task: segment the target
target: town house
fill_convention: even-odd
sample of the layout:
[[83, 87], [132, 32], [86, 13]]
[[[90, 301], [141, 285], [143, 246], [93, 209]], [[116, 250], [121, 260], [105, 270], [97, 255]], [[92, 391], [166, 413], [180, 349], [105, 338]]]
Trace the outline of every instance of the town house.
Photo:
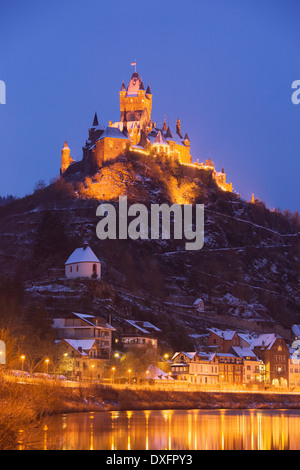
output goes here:
[[263, 334], [254, 340], [251, 347], [258, 358], [262, 360], [264, 364], [264, 370], [262, 380], [265, 384], [277, 386], [288, 386], [288, 375], [290, 351], [284, 339], [272, 333], [273, 334]]
[[105, 363], [111, 360], [112, 346], [112, 333], [116, 330], [102, 318], [86, 314], [72, 312], [68, 315], [62, 318], [54, 318], [52, 325], [56, 333], [57, 344], [63, 353], [74, 359], [72, 374], [79, 378], [90, 377], [94, 373], [94, 378], [100, 378], [104, 374], [105, 368]]
[[218, 382], [218, 363], [216, 355], [212, 353], [192, 352], [178, 352], [173, 355], [171, 367], [172, 377], [178, 380], [188, 381], [194, 384], [208, 385], [217, 384]]
[[162, 331], [151, 323], [146, 321], [138, 321], [126, 319], [122, 322], [121, 326], [122, 336], [122, 343], [125, 349], [132, 347], [139, 348], [152, 348], [157, 349], [158, 342], [157, 335]]

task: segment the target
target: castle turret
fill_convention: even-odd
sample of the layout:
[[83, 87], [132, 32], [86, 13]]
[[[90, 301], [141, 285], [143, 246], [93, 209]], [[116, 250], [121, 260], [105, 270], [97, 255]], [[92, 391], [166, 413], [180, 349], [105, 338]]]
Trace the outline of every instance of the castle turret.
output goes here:
[[61, 151], [61, 163], [60, 174], [62, 175], [70, 165], [70, 164], [74, 162], [74, 161], [70, 156], [70, 149], [68, 146], [67, 141], [65, 141], [64, 146]]
[[180, 120], [178, 117], [176, 125], [176, 132], [179, 136], [180, 137], [182, 138], [181, 131], [181, 127]]
[[185, 146], [188, 147], [190, 147], [190, 141], [187, 133], [186, 133], [184, 138], [184, 142], [183, 140]]

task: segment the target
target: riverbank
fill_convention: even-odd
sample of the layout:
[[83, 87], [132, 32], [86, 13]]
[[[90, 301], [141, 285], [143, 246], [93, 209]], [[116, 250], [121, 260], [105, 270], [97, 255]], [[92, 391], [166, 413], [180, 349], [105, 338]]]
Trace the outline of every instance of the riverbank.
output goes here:
[[153, 386], [148, 388], [142, 387], [116, 387], [107, 385], [97, 384], [68, 387], [61, 383], [53, 381], [44, 381], [35, 383], [21, 382], [9, 383], [10, 389], [20, 396], [21, 401], [29, 400], [40, 415], [86, 411], [99, 411], [161, 409], [280, 409], [300, 409], [300, 394], [257, 391], [205, 391], [197, 389], [188, 390], [158, 389]]
[[22, 445], [26, 448], [34, 448], [34, 443], [45, 423], [48, 416], [56, 414], [92, 411], [144, 410], [193, 409], [282, 409], [300, 409], [300, 395], [284, 393], [234, 392], [222, 392], [167, 390], [155, 390], [155, 387], [147, 389], [131, 388], [118, 388], [100, 385], [69, 387], [55, 381], [35, 382], [10, 382], [2, 379], [0, 383], [0, 449], [17, 449], [21, 431], [26, 435], [27, 442], [22, 439]]
[[120, 410], [142, 410], [147, 409], [151, 410], [178, 409], [283, 409], [300, 409], [300, 395], [279, 394], [252, 392], [219, 392], [197, 391], [161, 391], [151, 390], [147, 391], [143, 390], [111, 390], [108, 394], [107, 390], [100, 396], [105, 397], [108, 408]]

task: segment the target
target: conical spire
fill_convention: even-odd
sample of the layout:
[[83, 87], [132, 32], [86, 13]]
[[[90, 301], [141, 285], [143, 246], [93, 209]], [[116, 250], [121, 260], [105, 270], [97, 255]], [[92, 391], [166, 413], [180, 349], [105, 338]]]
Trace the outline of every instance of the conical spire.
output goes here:
[[64, 143], [63, 149], [69, 149], [66, 139]]
[[93, 123], [93, 126], [91, 127], [98, 127], [99, 123], [98, 122], [97, 112], [95, 112]]
[[152, 94], [150, 88], [149, 84], [146, 91], [146, 94], [150, 94], [151, 95]]
[[184, 139], [184, 140], [188, 140], [189, 141], [190, 140], [187, 133], [186, 132]]
[[168, 126], [167, 131], [165, 135], [165, 137], [171, 138], [172, 140], [173, 137], [169, 127]]
[[126, 89], [124, 81], [124, 79], [121, 87], [121, 91], [126, 91]]

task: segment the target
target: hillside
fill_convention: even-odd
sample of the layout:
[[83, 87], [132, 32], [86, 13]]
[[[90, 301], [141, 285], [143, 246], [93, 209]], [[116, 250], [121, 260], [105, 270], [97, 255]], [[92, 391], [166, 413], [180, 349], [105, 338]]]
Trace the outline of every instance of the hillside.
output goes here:
[[[0, 256], [2, 276], [20, 276], [25, 284], [25, 295], [27, 302], [34, 300], [46, 306], [51, 315], [71, 310], [97, 313], [116, 322], [123, 317], [148, 319], [170, 333], [169, 341], [174, 344], [180, 336], [189, 340], [187, 334], [200, 334], [204, 326], [217, 325], [260, 331], [286, 327], [300, 320], [300, 297], [299, 276], [300, 244], [298, 215], [268, 210], [262, 202], [249, 203], [232, 193], [223, 191], [216, 186], [210, 171], [199, 169], [160, 159], [148, 158], [129, 153], [127, 155], [106, 163], [95, 176], [83, 178], [80, 173], [74, 173], [26, 197], [0, 205]], [[116, 204], [119, 195], [127, 195], [128, 203], [139, 202], [148, 206], [152, 203], [202, 203], [205, 207], [205, 243], [201, 251], [185, 251], [184, 240], [99, 240], [96, 235], [96, 209], [102, 200]], [[64, 280], [64, 263], [73, 250], [82, 244], [86, 239], [103, 264], [103, 281]], [[205, 314], [198, 314], [191, 305], [199, 296], [205, 301]]]

